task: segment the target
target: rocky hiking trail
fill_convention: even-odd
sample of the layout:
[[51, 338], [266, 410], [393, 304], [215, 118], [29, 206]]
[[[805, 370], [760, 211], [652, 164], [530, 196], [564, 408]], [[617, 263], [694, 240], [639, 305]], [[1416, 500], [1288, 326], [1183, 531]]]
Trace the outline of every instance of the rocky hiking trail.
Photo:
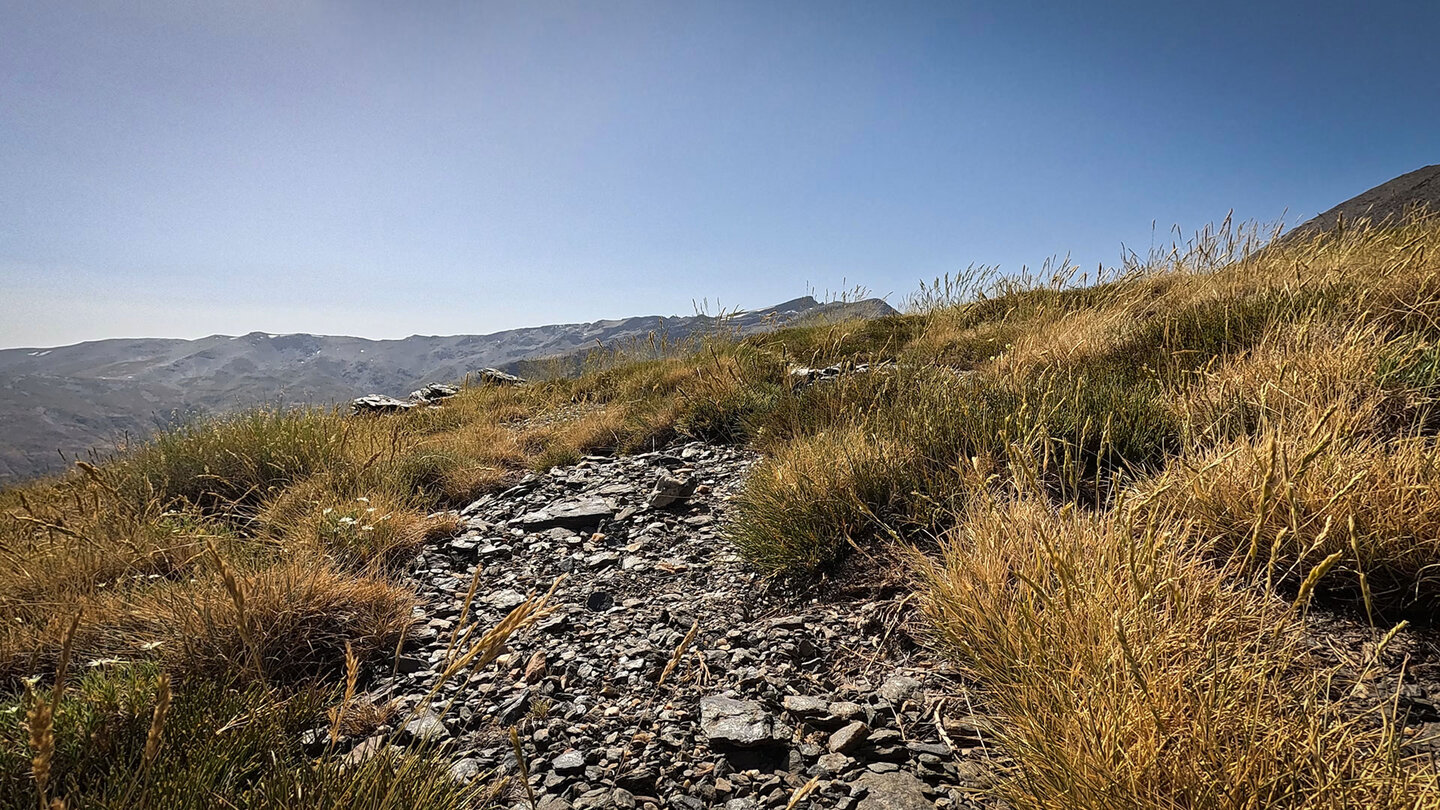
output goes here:
[[[514, 778], [508, 806], [530, 808], [762, 808], [813, 807], [870, 809], [999, 807], [984, 791], [1006, 763], [971, 710], [962, 684], [904, 632], [905, 597], [900, 587], [853, 599], [786, 593], [748, 566], [721, 534], [727, 507], [757, 456], [734, 448], [693, 444], [664, 451], [621, 457], [589, 457], [575, 465], [528, 476], [507, 492], [486, 497], [464, 509], [464, 533], [425, 549], [412, 572], [424, 602], [418, 628], [393, 666], [371, 673], [368, 686], [373, 703], [395, 702], [400, 733], [350, 740], [352, 760], [392, 742], [438, 747], [452, 758], [454, 778], [469, 781], [495, 769]], [[465, 646], [464, 627], [478, 635], [495, 626], [531, 594], [551, 592], [542, 618], [508, 640], [508, 647], [487, 666], [468, 666], [444, 679]]]

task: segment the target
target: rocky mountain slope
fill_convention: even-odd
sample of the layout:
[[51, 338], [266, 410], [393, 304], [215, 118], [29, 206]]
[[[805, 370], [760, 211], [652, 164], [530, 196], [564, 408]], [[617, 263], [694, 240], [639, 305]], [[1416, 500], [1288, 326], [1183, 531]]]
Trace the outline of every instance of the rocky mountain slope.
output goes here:
[[1308, 233], [1333, 227], [1339, 220], [1352, 221], [1365, 216], [1378, 222], [1404, 215], [1410, 208], [1418, 206], [1440, 211], [1440, 163], [1409, 172], [1368, 190], [1339, 204], [1298, 226], [1291, 233]]
[[807, 296], [766, 308], [729, 314], [723, 320], [709, 316], [671, 317], [651, 316], [524, 328], [484, 335], [414, 336], [399, 340], [371, 340], [355, 337], [253, 333], [241, 336], [216, 335], [195, 340], [163, 339], [120, 339], [89, 342], [62, 347], [0, 350], [0, 482], [13, 481], [63, 468], [66, 456], [112, 446], [118, 437], [143, 438], [160, 428], [199, 412], [221, 412], [267, 403], [333, 404], [370, 392], [403, 395], [426, 382], [462, 380], [467, 373], [486, 367], [513, 368], [527, 360], [581, 355], [598, 346], [616, 345], [654, 333], [677, 340], [706, 330], [723, 329], [749, 334], [808, 317], [876, 316], [894, 311], [881, 300], [823, 304]]

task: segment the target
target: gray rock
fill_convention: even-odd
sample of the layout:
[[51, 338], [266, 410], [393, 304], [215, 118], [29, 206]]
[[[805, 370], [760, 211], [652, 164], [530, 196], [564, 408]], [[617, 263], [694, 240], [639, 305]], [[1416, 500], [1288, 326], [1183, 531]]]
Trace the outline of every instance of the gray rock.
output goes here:
[[620, 555], [612, 552], [601, 552], [586, 558], [586, 565], [594, 570], [600, 570], [620, 564]]
[[614, 595], [606, 591], [597, 590], [593, 592], [587, 597], [586, 604], [589, 609], [596, 612], [604, 612], [609, 610], [614, 604]]
[[386, 746], [386, 738], [382, 735], [377, 735], [366, 739], [354, 747], [342, 757], [342, 764], [348, 766], [359, 765], [382, 752]]
[[556, 528], [561, 528], [577, 531], [593, 529], [614, 516], [615, 510], [608, 502], [597, 498], [557, 504], [521, 516], [516, 523], [525, 529], [536, 532]]
[[424, 671], [428, 668], [428, 662], [417, 657], [408, 655], [399, 658], [396, 663], [396, 667], [397, 671], [403, 674], [411, 674]]
[[494, 368], [483, 368], [473, 373], [474, 378], [482, 385], [498, 385], [503, 386], [524, 384], [525, 380]]
[[413, 742], [424, 744], [433, 744], [449, 739], [451, 735], [443, 720], [431, 710], [425, 710], [404, 724], [403, 730], [406, 736]]
[[853, 721], [832, 734], [829, 739], [828, 748], [833, 753], [849, 753], [863, 744], [869, 735], [869, 727], [862, 721]]
[[454, 762], [449, 769], [449, 774], [452, 779], [461, 784], [467, 784], [475, 779], [480, 773], [482, 769], [477, 759], [467, 757]]
[[[472, 502], [461, 510], [461, 515], [465, 517], [470, 517], [484, 508], [492, 504], [495, 500], [494, 495], [486, 495]], [[478, 529], [487, 524], [478, 519], [473, 519], [468, 525], [472, 528]]]
[[921, 693], [923, 687], [920, 681], [907, 676], [893, 676], [884, 683], [877, 692], [879, 696], [897, 708], [906, 701], [912, 700]]
[[483, 596], [482, 601], [500, 611], [510, 611], [525, 601], [525, 596], [516, 590], [510, 589], [505, 589]]
[[840, 774], [849, 769], [854, 762], [850, 757], [842, 753], [828, 753], [819, 757], [816, 764], [817, 771], [821, 776], [830, 777]]
[[529, 689], [525, 689], [511, 699], [506, 701], [498, 707], [497, 718], [506, 725], [513, 725], [530, 712], [532, 694]]
[[864, 773], [854, 783], [868, 789], [868, 793], [858, 806], [858, 810], [933, 810], [936, 804], [926, 797], [925, 784], [912, 774], [897, 771], [883, 774], [870, 772]]
[[351, 401], [352, 415], [391, 413], [409, 410], [418, 407], [420, 403], [398, 399], [384, 395], [372, 394], [356, 398]]
[[453, 396], [459, 393], [460, 387], [442, 383], [431, 383], [411, 393], [410, 400], [423, 403], [433, 403]]
[[701, 729], [711, 743], [744, 748], [766, 745], [773, 741], [774, 721], [759, 703], [752, 701], [743, 701], [721, 696], [707, 696], [701, 699]]
[[557, 773], [563, 775], [574, 775], [584, 770], [585, 764], [585, 757], [579, 751], [570, 750], [560, 755], [553, 760], [550, 767]]
[[656, 509], [666, 508], [687, 501], [695, 492], [699, 482], [691, 476], [678, 477], [667, 474], [662, 474], [656, 483], [649, 497], [648, 504], [651, 508]]
[[785, 710], [801, 718], [823, 717], [829, 709], [829, 703], [826, 699], [815, 697], [788, 695], [783, 698], [783, 705]]

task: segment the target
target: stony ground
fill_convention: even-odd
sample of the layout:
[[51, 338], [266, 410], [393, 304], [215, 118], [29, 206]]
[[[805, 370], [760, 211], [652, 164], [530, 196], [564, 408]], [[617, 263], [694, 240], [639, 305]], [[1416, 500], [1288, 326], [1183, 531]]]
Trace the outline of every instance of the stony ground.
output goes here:
[[[971, 709], [963, 687], [904, 633], [904, 588], [872, 589], [858, 599], [796, 595], [762, 580], [720, 535], [727, 507], [755, 456], [736, 449], [696, 445], [622, 458], [595, 458], [528, 478], [510, 491], [483, 499], [465, 510], [469, 531], [420, 555], [414, 575], [426, 601], [421, 632], [395, 666], [371, 678], [373, 701], [397, 700], [401, 741], [442, 747], [453, 759], [456, 778], [469, 779], [495, 769], [527, 779], [537, 808], [729, 808], [815, 807], [864, 809], [997, 806], [984, 789], [1006, 764]], [[485, 668], [467, 670], [437, 687], [458, 626], [492, 627], [533, 591], [545, 592], [562, 575], [549, 615], [512, 639], [507, 652]], [[354, 758], [383, 745], [384, 725], [371, 738], [352, 740]], [[529, 808], [529, 792], [517, 787], [508, 801]], [[523, 755], [517, 758], [510, 729], [515, 728]], [[473, 581], [476, 597], [462, 616]]]

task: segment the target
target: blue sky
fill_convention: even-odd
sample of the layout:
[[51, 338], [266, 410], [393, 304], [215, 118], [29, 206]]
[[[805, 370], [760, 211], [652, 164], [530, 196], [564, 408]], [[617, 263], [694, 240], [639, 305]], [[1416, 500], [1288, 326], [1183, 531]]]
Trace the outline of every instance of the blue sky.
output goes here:
[[978, 262], [1014, 270], [1066, 252], [1084, 266], [1117, 261], [1122, 243], [1146, 251], [1155, 225], [1191, 230], [1225, 217], [1296, 222], [1391, 177], [1440, 160], [1440, 3], [872, 2], [319, 2], [304, 0], [0, 3], [0, 346], [51, 345], [105, 337], [301, 331], [381, 337], [461, 333], [640, 314], [688, 314], [699, 299], [742, 308], [860, 284], [898, 303], [922, 280]]

